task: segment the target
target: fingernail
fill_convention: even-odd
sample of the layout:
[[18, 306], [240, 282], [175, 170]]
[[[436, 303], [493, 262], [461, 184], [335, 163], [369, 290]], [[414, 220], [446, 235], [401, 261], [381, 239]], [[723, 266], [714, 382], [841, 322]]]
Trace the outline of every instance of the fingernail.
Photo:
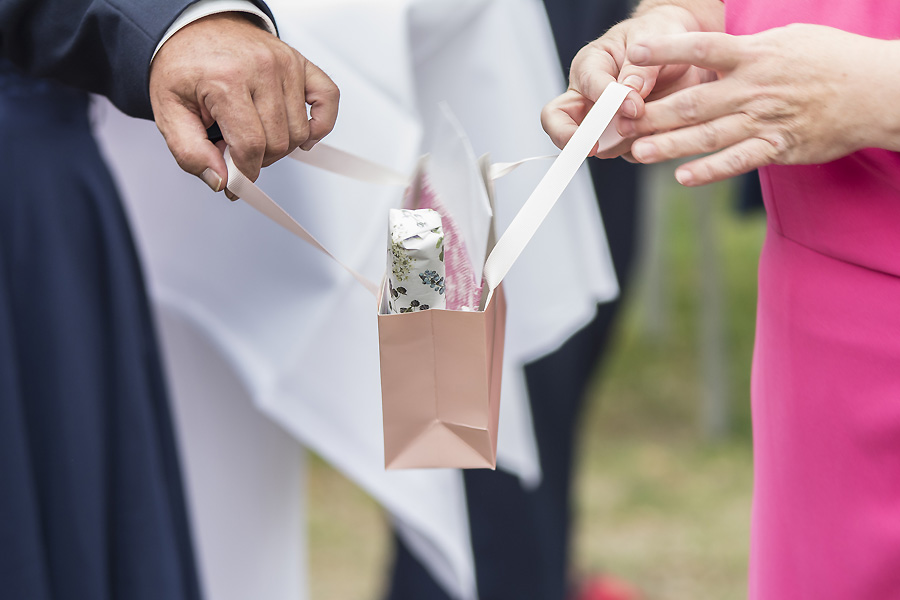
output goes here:
[[222, 178], [213, 170], [207, 167], [201, 175], [201, 179], [215, 192], [220, 192], [222, 188]]
[[649, 162], [654, 160], [657, 156], [658, 152], [655, 144], [648, 142], [637, 142], [632, 148], [632, 152], [635, 157], [642, 162]]
[[637, 107], [634, 101], [626, 98], [622, 106], [622, 111], [624, 115], [633, 118], [637, 116]]
[[638, 92], [640, 92], [643, 86], [644, 82], [643, 78], [639, 76], [635, 75], [630, 75], [624, 80], [623, 85], [627, 86], [632, 88]]
[[648, 60], [650, 57], [650, 50], [646, 46], [640, 45], [635, 45], [630, 48], [628, 52], [628, 57], [633, 63], [638, 64]]
[[299, 146], [302, 150], [307, 151], [311, 150], [316, 144], [319, 140], [309, 140], [303, 144]]
[[685, 169], [680, 169], [675, 171], [675, 177], [678, 182], [684, 186], [688, 186], [692, 184], [694, 180], [693, 174], [689, 170]]

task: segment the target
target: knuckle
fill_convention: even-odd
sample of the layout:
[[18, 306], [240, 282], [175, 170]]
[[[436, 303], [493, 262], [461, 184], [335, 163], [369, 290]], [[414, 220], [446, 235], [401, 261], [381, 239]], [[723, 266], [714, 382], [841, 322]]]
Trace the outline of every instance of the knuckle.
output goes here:
[[766, 146], [766, 152], [768, 160], [778, 163], [786, 163], [789, 159], [789, 149], [795, 146], [796, 141], [793, 135], [787, 132], [772, 135], [764, 139]]
[[582, 47], [576, 54], [571, 63], [571, 68], [575, 69], [582, 66], [584, 62], [588, 61], [591, 55], [600, 52], [605, 52], [602, 43], [599, 39], [595, 39]]
[[656, 138], [655, 143], [659, 156], [664, 159], [671, 157], [675, 154], [676, 146], [675, 140], [671, 139], [670, 135], [661, 135]]
[[200, 101], [207, 105], [212, 104], [214, 105], [228, 98], [235, 86], [237, 78], [231, 74], [219, 72], [198, 84], [197, 90]]
[[694, 167], [696, 177], [699, 182], [709, 182], [715, 180], [717, 177], [718, 169], [708, 161], [703, 161]]
[[701, 61], [705, 61], [710, 56], [712, 48], [711, 41], [708, 36], [704, 36], [697, 40], [693, 47], [693, 54], [695, 58]]
[[753, 156], [747, 148], [739, 147], [733, 149], [726, 158], [725, 164], [729, 173], [734, 174], [746, 172], [752, 169]]
[[292, 67], [304, 70], [311, 64], [299, 51], [287, 45], [280, 46], [283, 51], [284, 51], [283, 56], [284, 61], [292, 66]]
[[249, 156], [260, 156], [264, 154], [267, 146], [265, 137], [257, 134], [250, 134], [244, 136], [237, 145], [242, 153]]
[[654, 110], [647, 108], [642, 118], [634, 121], [632, 123], [634, 127], [634, 135], [637, 136], [651, 135], [660, 132], [659, 119], [654, 106]]
[[675, 104], [675, 108], [681, 116], [691, 123], [696, 122], [699, 112], [699, 104], [696, 95], [692, 93], [684, 93], [679, 96]]
[[699, 126], [700, 144], [700, 148], [702, 152], [710, 152], [719, 148], [720, 142], [720, 134], [718, 128], [713, 123], [707, 122]]
[[326, 86], [326, 89], [322, 92], [326, 99], [337, 104], [340, 100], [340, 91], [336, 84], [329, 80], [329, 82]]
[[309, 139], [310, 129], [308, 122], [304, 121], [301, 123], [296, 125], [292, 125], [290, 133], [290, 146], [295, 147], [301, 145]]
[[[592, 73], [588, 70], [580, 70], [577, 72], [573, 71], [570, 76], [575, 84], [575, 90], [590, 98], [592, 86]], [[596, 98], [591, 98], [592, 100], [596, 100]]]
[[260, 70], [271, 70], [278, 64], [279, 60], [275, 50], [266, 45], [258, 45], [253, 53], [253, 61], [255, 69]]
[[286, 131], [285, 134], [275, 137], [267, 146], [267, 155], [272, 156], [282, 157], [288, 154], [291, 149], [291, 140]]

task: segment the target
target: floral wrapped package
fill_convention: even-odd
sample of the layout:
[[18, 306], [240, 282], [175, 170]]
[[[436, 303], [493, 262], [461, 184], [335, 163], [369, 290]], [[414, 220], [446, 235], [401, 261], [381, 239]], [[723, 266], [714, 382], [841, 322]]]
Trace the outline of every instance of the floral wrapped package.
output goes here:
[[409, 210], [405, 209], [391, 209], [389, 218], [388, 287], [388, 311], [392, 314], [406, 313], [437, 308], [446, 308], [444, 250], [444, 235], [440, 213], [430, 209]]

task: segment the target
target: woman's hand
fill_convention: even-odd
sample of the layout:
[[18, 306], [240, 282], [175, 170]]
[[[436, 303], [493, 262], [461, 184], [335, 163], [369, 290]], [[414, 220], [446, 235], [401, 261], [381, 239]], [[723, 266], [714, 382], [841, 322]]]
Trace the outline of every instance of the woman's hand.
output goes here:
[[652, 163], [703, 153], [714, 153], [684, 165], [676, 171], [676, 177], [683, 185], [700, 185], [717, 181], [769, 164], [816, 164], [834, 160], [867, 146], [900, 150], [897, 102], [898, 78], [895, 70], [900, 53], [897, 42], [873, 39], [818, 25], [793, 25], [747, 36], [706, 33], [692, 33], [648, 39], [629, 48], [627, 58], [638, 66], [689, 65], [716, 71], [718, 80], [682, 90], [646, 105], [641, 119], [620, 122], [620, 133], [630, 137], [643, 137], [632, 145], [633, 156], [642, 163]]
[[[710, 79], [714, 75], [706, 69], [689, 65], [637, 65], [628, 59], [627, 52], [631, 46], [659, 36], [721, 28], [724, 15], [721, 0], [693, 0], [694, 10], [668, 4], [654, 6], [637, 10], [635, 16], [614, 26], [605, 34], [580, 50], [571, 64], [569, 90], [546, 105], [541, 116], [543, 128], [558, 147], [562, 149], [609, 83], [617, 81], [634, 89], [623, 104], [620, 114], [627, 119], [643, 116], [645, 99], [659, 98], [675, 91]], [[631, 141], [627, 141], [598, 155], [602, 157], [617, 156], [628, 150]]]

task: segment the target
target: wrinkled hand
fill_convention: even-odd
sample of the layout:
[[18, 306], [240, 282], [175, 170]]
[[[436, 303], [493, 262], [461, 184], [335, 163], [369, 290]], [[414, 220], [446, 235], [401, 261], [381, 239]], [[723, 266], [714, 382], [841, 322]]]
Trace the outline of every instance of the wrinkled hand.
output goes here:
[[256, 180], [262, 167], [277, 161], [298, 147], [308, 150], [332, 130], [337, 116], [339, 91], [329, 77], [295, 50], [268, 32], [259, 28], [241, 13], [221, 13], [198, 20], [181, 29], [162, 46], [153, 61], [150, 76], [150, 95], [155, 120], [171, 152], [182, 169], [201, 178], [217, 192], [227, 184], [227, 172], [222, 151], [207, 139], [206, 128], [216, 121], [238, 168], [251, 180]]
[[694, 33], [647, 40], [629, 49], [628, 58], [638, 65], [688, 64], [717, 71], [718, 80], [683, 90], [646, 105], [642, 118], [622, 125], [619, 132], [631, 136], [648, 136], [633, 143], [632, 154], [640, 162], [651, 163], [708, 152], [714, 153], [684, 165], [676, 171], [676, 177], [683, 185], [700, 185], [717, 181], [769, 164], [814, 164], [827, 162], [869, 146], [895, 149], [897, 129], [887, 123], [898, 98], [882, 93], [896, 79], [897, 43], [863, 37], [823, 26], [793, 25], [747, 36], [706, 33]]
[[[644, 115], [644, 99], [653, 99], [711, 78], [712, 74], [705, 69], [686, 65], [635, 65], [626, 54], [631, 46], [655, 37], [701, 30], [701, 23], [691, 11], [675, 6], [663, 6], [648, 10], [616, 25], [601, 37], [580, 50], [571, 64], [568, 91], [546, 105], [541, 114], [542, 125], [554, 144], [561, 148], [567, 143], [594, 103], [598, 99], [609, 83], [617, 81], [634, 89], [628, 96], [620, 110], [620, 116], [627, 118], [637, 118]], [[632, 140], [626, 141], [597, 155], [596, 149], [591, 154], [605, 158], [617, 156], [627, 152]], [[713, 0], [718, 11], [724, 13], [719, 0]]]

